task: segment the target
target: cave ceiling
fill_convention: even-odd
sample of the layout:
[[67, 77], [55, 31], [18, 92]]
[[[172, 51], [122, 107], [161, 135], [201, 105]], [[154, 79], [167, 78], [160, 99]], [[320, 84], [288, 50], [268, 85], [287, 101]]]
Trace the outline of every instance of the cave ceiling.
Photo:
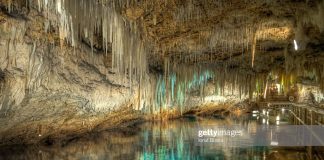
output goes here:
[[[284, 51], [294, 52], [294, 39], [298, 44], [298, 54], [309, 55], [308, 57], [315, 57], [314, 55], [322, 55], [323, 50], [324, 38], [323, 33], [324, 27], [322, 18], [324, 5], [323, 1], [317, 0], [300, 1], [292, 0], [254, 0], [250, 1], [244, 0], [156, 0], [120, 1], [105, 0], [101, 1], [85, 1], [79, 2], [84, 4], [94, 6], [98, 3], [108, 6], [115, 6], [117, 11], [128, 23], [136, 25], [138, 29], [140, 39], [144, 41], [146, 49], [148, 47], [148, 63], [153, 69], [162, 70], [166, 59], [177, 64], [215, 64], [218, 62], [229, 62], [233, 66], [239, 66], [260, 71], [265, 70], [269, 70], [269, 66], [278, 65], [282, 65], [282, 60], [284, 56]], [[1, 6], [2, 10], [10, 16], [22, 19], [26, 19], [32, 27], [27, 28], [26, 35], [32, 39], [44, 39], [44, 30], [39, 22], [43, 23], [45, 18], [42, 17], [40, 12], [30, 12], [30, 8], [40, 8], [34, 0], [34, 6], [27, 5], [26, 9], [18, 9], [18, 6], [23, 6], [28, 3], [21, 1], [8, 1], [12, 3], [11, 12], [9, 12], [5, 5]], [[91, 39], [84, 34], [80, 34], [80, 41], [97, 52], [111, 52], [111, 44], [104, 46], [102, 36], [103, 32], [95, 32]], [[58, 29], [49, 27], [50, 32], [46, 39], [55, 43], [59, 43]], [[82, 16], [87, 15], [85, 8], [72, 11]], [[66, 4], [73, 6], [73, 3], [79, 3], [78, 1], [70, 1]], [[107, 14], [106, 12], [99, 10], [96, 14]], [[84, 21], [90, 21], [84, 23], [91, 23], [96, 22], [85, 18]], [[46, 19], [52, 19], [51, 14], [47, 14]], [[32, 16], [37, 20], [28, 20]]]
[[[180, 63], [214, 63], [217, 61], [232, 60], [242, 55], [251, 58], [252, 54], [255, 54], [256, 59], [260, 58], [261, 69], [265, 59], [272, 61], [282, 58], [284, 50], [294, 51], [293, 41], [297, 40], [300, 52], [321, 52], [320, 46], [323, 44], [323, 36], [320, 25], [316, 24], [316, 15], [319, 15], [323, 6], [323, 2], [319, 1], [291, 1], [287, 0], [269, 1], [258, 0], [254, 1], [238, 0], [176, 0], [156, 1], [145, 1], [123, 8], [122, 13], [128, 20], [138, 22], [143, 29], [143, 36], [146, 41], [153, 43], [153, 58], [163, 59], [163, 57], [167, 57]], [[258, 64], [258, 60], [254, 63]]]

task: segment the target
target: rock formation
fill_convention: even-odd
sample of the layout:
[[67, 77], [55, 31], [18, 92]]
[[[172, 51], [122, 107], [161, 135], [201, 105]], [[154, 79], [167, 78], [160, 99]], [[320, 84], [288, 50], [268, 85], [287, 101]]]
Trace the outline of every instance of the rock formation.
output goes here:
[[125, 1], [109, 0], [90, 1], [84, 0], [0, 0], [0, 144], [31, 143], [120, 126], [131, 124], [145, 118], [145, 115], [174, 112], [178, 115], [204, 103], [209, 99], [212, 102], [232, 97], [236, 103], [247, 98], [252, 99], [265, 95], [269, 81], [278, 81], [283, 87], [283, 92], [288, 93], [291, 87], [298, 83], [317, 88], [316, 101], [322, 101], [324, 88], [324, 20], [324, 2], [319, 0], [298, 1], [240, 0], [142, 0], [138, 1], [130, 0]]

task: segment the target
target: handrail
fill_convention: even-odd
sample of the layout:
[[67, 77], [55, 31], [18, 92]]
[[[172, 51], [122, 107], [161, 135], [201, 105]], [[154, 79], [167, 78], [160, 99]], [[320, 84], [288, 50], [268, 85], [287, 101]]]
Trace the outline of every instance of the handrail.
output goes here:
[[268, 102], [269, 107], [270, 106], [275, 105], [291, 105], [293, 106], [302, 108], [310, 110], [316, 113], [323, 114], [324, 116], [324, 109], [322, 108], [318, 108], [320, 107], [313, 104], [303, 103], [284, 102]]
[[[284, 102], [262, 102], [267, 104], [265, 105], [269, 107], [274, 106], [280, 106], [278, 107], [285, 106], [289, 106], [298, 108], [305, 109], [312, 112], [307, 112], [309, 113], [313, 114], [311, 113], [319, 114], [323, 116], [324, 114], [324, 108], [320, 106], [324, 105], [323, 104], [315, 105], [316, 104], [302, 103]], [[324, 143], [320, 137], [322, 135], [319, 135], [313, 132], [307, 124], [307, 119], [309, 119], [309, 117], [310, 116], [306, 115], [306, 121], [304, 121], [305, 117], [303, 118], [299, 117], [292, 109], [288, 109], [295, 119], [300, 122], [300, 124], [304, 125], [309, 129], [311, 133], [317, 141], [323, 144], [324, 144]], [[310, 146], [307, 148], [307, 152], [308, 156], [312, 157], [314, 152], [312, 152], [312, 146]], [[315, 123], [319, 125], [322, 125], [320, 121], [319, 123], [316, 119], [311, 118], [311, 125], [315, 125], [312, 123]], [[312, 159], [311, 157], [310, 159]]]

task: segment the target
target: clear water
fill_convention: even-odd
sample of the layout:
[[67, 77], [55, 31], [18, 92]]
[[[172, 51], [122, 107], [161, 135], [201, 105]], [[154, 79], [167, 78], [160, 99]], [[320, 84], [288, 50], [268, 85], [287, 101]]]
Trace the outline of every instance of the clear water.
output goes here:
[[[62, 143], [49, 146], [17, 146], [4, 149], [0, 149], [0, 159], [54, 159], [104, 160], [109, 159], [142, 159], [149, 160], [157, 159], [162, 160], [185, 159], [195, 159], [193, 160], [206, 159], [224, 160], [231, 159], [252, 159], [256, 160], [267, 159], [274, 159], [271, 154], [275, 153], [280, 156], [274, 156], [284, 159], [302, 159], [304, 152], [291, 151], [281, 148], [259, 147], [246, 147], [242, 148], [225, 145], [215, 145], [201, 146], [195, 145], [194, 139], [196, 135], [192, 134], [197, 125], [228, 125], [237, 124], [243, 127], [254, 127], [263, 123], [276, 124], [271, 119], [264, 122], [263, 117], [251, 114], [234, 118], [224, 118], [220, 117], [216, 118], [198, 118], [194, 117], [188, 118], [184, 118], [167, 122], [149, 122], [127, 129], [120, 131], [96, 133], [91, 134]], [[287, 117], [282, 116], [281, 125], [287, 124]], [[286, 115], [278, 112], [277, 114]]]

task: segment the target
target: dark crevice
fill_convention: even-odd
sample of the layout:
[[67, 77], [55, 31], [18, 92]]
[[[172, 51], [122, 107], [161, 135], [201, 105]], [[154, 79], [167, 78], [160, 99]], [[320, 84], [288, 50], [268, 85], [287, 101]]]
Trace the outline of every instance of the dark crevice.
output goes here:
[[6, 7], [7, 6], [1, 5], [0, 6], [0, 10], [6, 15], [10, 17], [15, 19], [22, 20], [26, 21], [29, 20], [25, 15], [26, 15], [25, 13], [21, 13], [20, 11], [15, 8], [11, 8], [13, 9], [9, 12]]
[[5, 79], [5, 74], [0, 68], [0, 83], [4, 81]]

